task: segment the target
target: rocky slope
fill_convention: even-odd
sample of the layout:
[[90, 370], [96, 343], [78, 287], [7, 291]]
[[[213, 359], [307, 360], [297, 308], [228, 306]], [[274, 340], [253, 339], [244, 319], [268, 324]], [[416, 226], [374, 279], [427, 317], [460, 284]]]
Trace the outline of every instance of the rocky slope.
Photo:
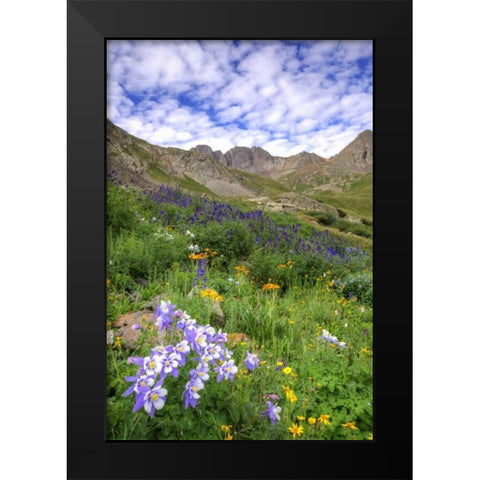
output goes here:
[[[282, 192], [290, 190], [307, 193], [309, 189], [327, 188], [332, 190], [339, 189], [358, 173], [373, 171], [373, 136], [371, 130], [364, 131], [338, 154], [327, 160], [313, 153], [304, 152], [288, 157], [273, 156], [261, 147], [235, 147], [224, 153], [218, 150], [214, 152], [209, 145], [199, 145], [187, 151], [178, 148], [154, 146], [145, 141], [131, 135], [107, 120], [107, 173], [114, 171], [117, 178], [123, 184], [133, 183], [141, 187], [153, 187], [163, 183], [176, 183], [180, 185], [194, 185], [197, 191], [205, 190], [221, 196], [240, 196], [253, 197], [266, 194], [263, 190]], [[252, 177], [246, 178], [246, 174], [257, 175], [257, 180], [253, 181]]]

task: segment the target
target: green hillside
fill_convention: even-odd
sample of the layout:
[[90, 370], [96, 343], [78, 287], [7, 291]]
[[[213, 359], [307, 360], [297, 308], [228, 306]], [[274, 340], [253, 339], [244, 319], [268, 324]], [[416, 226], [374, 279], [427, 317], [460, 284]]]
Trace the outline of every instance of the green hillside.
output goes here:
[[364, 218], [369, 221], [372, 221], [373, 205], [373, 173], [367, 173], [365, 174], [357, 174], [357, 178], [342, 192], [336, 192], [332, 190], [324, 190], [310, 191], [307, 195], [326, 204], [334, 206], [343, 210], [347, 213]]

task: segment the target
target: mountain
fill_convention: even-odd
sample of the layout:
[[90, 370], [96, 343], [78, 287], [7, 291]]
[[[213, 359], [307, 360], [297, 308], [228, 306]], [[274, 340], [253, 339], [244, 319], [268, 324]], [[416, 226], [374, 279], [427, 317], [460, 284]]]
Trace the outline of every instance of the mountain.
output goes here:
[[191, 191], [231, 197], [236, 196], [252, 197], [260, 195], [274, 196], [294, 190], [298, 193], [314, 194], [317, 189], [340, 189], [356, 178], [357, 174], [373, 171], [373, 154], [372, 131], [366, 130], [336, 155], [328, 159], [306, 151], [287, 157], [273, 156], [261, 147], [235, 147], [224, 153], [218, 150], [214, 152], [209, 145], [198, 145], [188, 150], [170, 147], [155, 146], [130, 134], [107, 120], [107, 172], [114, 175], [121, 184], [134, 184], [144, 188], [156, 187], [161, 183], [174, 184]]
[[341, 167], [351, 172], [366, 173], [372, 171], [373, 165], [373, 132], [370, 130], [366, 130], [361, 133], [350, 143], [342, 150], [337, 154], [330, 158], [329, 162], [332, 166]]
[[313, 153], [304, 152], [288, 157], [273, 156], [268, 152], [262, 148], [254, 146], [250, 148], [237, 146], [229, 150], [224, 154], [219, 151], [213, 152], [209, 146], [205, 145], [199, 145], [191, 149], [191, 150], [200, 152], [213, 158], [229, 168], [276, 179], [300, 168], [311, 166], [318, 169], [321, 164], [326, 163], [326, 159], [319, 156]]
[[211, 149], [192, 150], [188, 151], [176, 148], [155, 146], [128, 133], [111, 122], [107, 120], [107, 173], [115, 176], [118, 182], [125, 185], [134, 184], [143, 188], [151, 188], [157, 186], [161, 183], [172, 183], [192, 191], [228, 196], [252, 196], [255, 192], [243, 185], [237, 174], [231, 171], [220, 162], [215, 159]]

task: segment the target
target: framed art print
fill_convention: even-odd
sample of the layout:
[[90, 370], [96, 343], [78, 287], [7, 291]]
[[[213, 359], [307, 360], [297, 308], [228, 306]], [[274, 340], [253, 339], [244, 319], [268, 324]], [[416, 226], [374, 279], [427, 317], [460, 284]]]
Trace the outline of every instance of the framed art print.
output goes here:
[[67, 433], [68, 479], [154, 479], [412, 479], [412, 52], [412, 6], [410, 1], [187, 1], [71, 0], [67, 2], [67, 98], [68, 325]]

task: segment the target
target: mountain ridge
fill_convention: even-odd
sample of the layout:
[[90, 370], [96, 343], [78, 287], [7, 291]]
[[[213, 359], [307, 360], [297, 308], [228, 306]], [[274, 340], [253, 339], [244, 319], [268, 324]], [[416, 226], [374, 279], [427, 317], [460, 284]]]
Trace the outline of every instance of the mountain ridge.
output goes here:
[[[365, 130], [337, 154], [327, 159], [310, 152], [303, 152], [287, 157], [274, 156], [260, 146], [248, 147], [236, 146], [224, 153], [219, 150], [214, 151], [209, 145], [200, 144], [188, 150], [172, 147], [156, 146], [130, 134], [107, 119], [107, 170], [109, 174], [114, 171], [120, 183], [129, 184], [133, 183], [143, 188], [157, 186], [168, 179], [179, 184], [186, 183], [196, 190], [223, 196], [255, 196], [260, 193], [258, 185], [262, 184], [261, 178], [275, 191], [283, 191], [287, 188], [295, 188], [299, 183], [316, 187], [327, 178], [340, 179], [351, 174], [368, 172], [373, 170], [373, 131]], [[256, 182], [246, 181], [241, 172], [252, 174], [259, 177]]]

